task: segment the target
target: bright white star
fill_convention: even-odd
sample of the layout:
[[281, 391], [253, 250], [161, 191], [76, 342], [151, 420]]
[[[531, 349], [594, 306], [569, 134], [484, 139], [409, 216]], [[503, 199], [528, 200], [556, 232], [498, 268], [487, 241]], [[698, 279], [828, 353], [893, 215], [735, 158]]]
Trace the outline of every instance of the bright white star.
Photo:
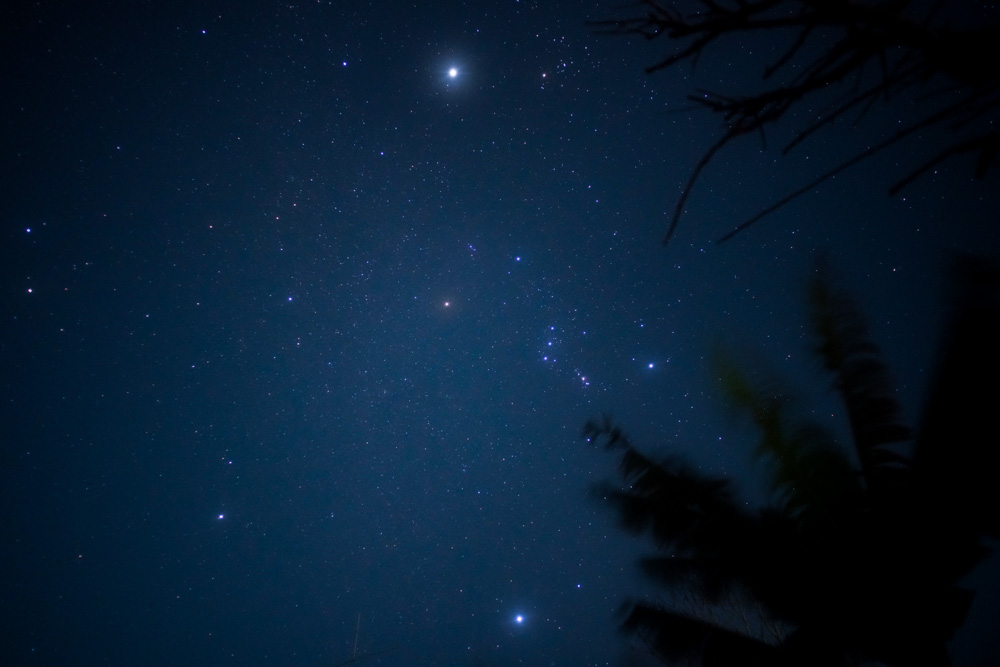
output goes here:
[[458, 74], [458, 72], [457, 68], [449, 68], [448, 75], [451, 78], [456, 78]]

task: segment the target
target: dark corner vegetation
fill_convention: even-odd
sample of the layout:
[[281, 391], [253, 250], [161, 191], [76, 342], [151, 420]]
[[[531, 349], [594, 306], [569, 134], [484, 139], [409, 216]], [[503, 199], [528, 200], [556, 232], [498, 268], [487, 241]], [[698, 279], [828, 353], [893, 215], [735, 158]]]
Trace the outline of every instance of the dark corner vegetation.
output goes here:
[[638, 564], [651, 581], [664, 588], [669, 604], [644, 599], [627, 601], [621, 629], [642, 639], [663, 662], [708, 665], [844, 665], [873, 660], [886, 665], [948, 665], [946, 644], [966, 617], [974, 593], [958, 582], [989, 554], [983, 538], [1000, 536], [997, 484], [992, 464], [1000, 355], [1000, 265], [967, 257], [955, 269], [955, 312], [937, 362], [937, 371], [916, 430], [903, 423], [891, 378], [857, 305], [819, 269], [809, 289], [816, 353], [842, 402], [851, 442], [836, 442], [829, 424], [793, 413], [791, 399], [770, 382], [747, 376], [735, 360], [721, 355], [717, 364], [721, 394], [747, 417], [757, 435], [756, 454], [768, 471], [773, 495], [765, 506], [751, 509], [736, 501], [733, 480], [703, 474], [674, 457], [655, 458], [633, 444], [618, 425], [608, 418], [586, 424], [584, 436], [619, 455], [622, 483], [601, 485], [594, 491], [614, 507], [626, 529], [650, 536], [657, 552]]

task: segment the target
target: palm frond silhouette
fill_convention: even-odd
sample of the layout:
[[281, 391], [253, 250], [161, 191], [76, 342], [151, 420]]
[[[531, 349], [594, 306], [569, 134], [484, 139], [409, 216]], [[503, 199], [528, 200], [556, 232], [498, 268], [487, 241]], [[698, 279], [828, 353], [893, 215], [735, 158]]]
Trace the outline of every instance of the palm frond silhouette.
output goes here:
[[904, 424], [888, 370], [855, 303], [820, 271], [809, 289], [818, 354], [846, 411], [851, 444], [840, 444], [823, 424], [796, 416], [790, 399], [772, 384], [751, 382], [734, 361], [721, 356], [717, 365], [725, 396], [750, 419], [758, 435], [757, 454], [767, 464], [774, 495], [766, 507], [750, 510], [734, 500], [733, 481], [696, 472], [674, 457], [657, 460], [642, 453], [610, 418], [586, 423], [582, 435], [619, 454], [622, 484], [603, 483], [594, 491], [614, 507], [627, 530], [650, 535], [659, 553], [640, 562], [644, 572], [668, 589], [687, 586], [709, 605], [735, 589], [756, 606], [763, 620], [788, 630], [766, 637], [694, 612], [645, 600], [631, 600], [624, 605], [622, 629], [643, 639], [664, 662], [691, 662], [709, 667], [725, 665], [842, 665], [870, 659], [889, 665], [949, 665], [946, 644], [966, 617], [973, 596], [958, 581], [988, 554], [981, 538], [998, 534], [997, 486], [990, 477], [985, 434], [996, 432], [989, 409], [997, 403], [1000, 366], [1000, 268], [979, 262], [974, 270], [964, 269], [967, 299], [958, 315], [917, 434]]

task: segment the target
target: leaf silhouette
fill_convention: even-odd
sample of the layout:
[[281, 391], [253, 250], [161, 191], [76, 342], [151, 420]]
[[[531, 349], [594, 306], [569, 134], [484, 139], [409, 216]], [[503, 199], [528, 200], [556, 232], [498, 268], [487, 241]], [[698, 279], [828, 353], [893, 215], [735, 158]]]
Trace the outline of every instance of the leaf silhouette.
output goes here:
[[838, 444], [829, 428], [795, 410], [796, 403], [773, 379], [752, 380], [730, 356], [717, 354], [715, 366], [724, 395], [749, 420], [758, 436], [756, 453], [770, 473], [772, 500], [760, 509], [736, 503], [732, 481], [694, 471], [677, 457], [655, 459], [641, 452], [609, 417], [586, 424], [583, 435], [619, 455], [622, 484], [602, 483], [593, 491], [616, 509], [624, 527], [651, 536], [659, 553], [639, 561], [643, 573], [687, 602], [687, 609], [638, 599], [627, 602], [622, 629], [643, 639], [665, 662], [687, 661], [708, 665], [833, 665], [875, 660], [887, 665], [949, 665], [946, 645], [967, 615], [973, 594], [957, 583], [989, 553], [980, 538], [998, 533], [998, 491], [989, 465], [996, 443], [992, 412], [1000, 393], [1000, 267], [992, 263], [966, 262], [960, 304], [912, 451], [903, 445], [914, 436], [903, 420], [888, 370], [853, 299], [834, 288], [827, 270], [821, 265], [809, 290], [817, 354], [845, 405], [851, 444]]

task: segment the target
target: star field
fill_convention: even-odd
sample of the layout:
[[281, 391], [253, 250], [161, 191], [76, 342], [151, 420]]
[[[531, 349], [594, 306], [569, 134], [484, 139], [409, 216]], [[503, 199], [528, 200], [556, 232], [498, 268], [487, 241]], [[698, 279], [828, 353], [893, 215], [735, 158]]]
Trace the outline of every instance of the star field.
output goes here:
[[[996, 233], [983, 227], [996, 196], [944, 173], [902, 198], [865, 188], [866, 174], [851, 175], [725, 246], [709, 245], [739, 211], [781, 195], [802, 165], [775, 166], [776, 155], [743, 145], [721, 158], [690, 202], [690, 222], [668, 250], [659, 245], [667, 215], [690, 170], [718, 135], [715, 119], [675, 112], [692, 86], [684, 74], [644, 75], [651, 46], [595, 35], [584, 21], [606, 17], [616, 6], [512, 2], [383, 6], [334, 3], [215, 5], [118, 3], [86, 9], [45, 2], [10, 11], [3, 197], [2, 478], [7, 518], [2, 599], [11, 619], [0, 658], [3, 664], [337, 664], [368, 653], [367, 664], [653, 664], [617, 634], [615, 614], [623, 596], [647, 590], [633, 563], [646, 547], [624, 534], [588, 489], [615, 473], [614, 461], [579, 440], [581, 425], [605, 411], [624, 421], [635, 441], [678, 447], [706, 470], [748, 471], [742, 433], [727, 421], [710, 363], [713, 345], [751, 345], [810, 387], [802, 292], [815, 254], [828, 251], [875, 318], [873, 328], [898, 373], [903, 401], [914, 410], [924, 385], [945, 276], [937, 268], [955, 249], [1000, 249]], [[724, 78], [731, 64], [706, 63], [708, 78]]]

